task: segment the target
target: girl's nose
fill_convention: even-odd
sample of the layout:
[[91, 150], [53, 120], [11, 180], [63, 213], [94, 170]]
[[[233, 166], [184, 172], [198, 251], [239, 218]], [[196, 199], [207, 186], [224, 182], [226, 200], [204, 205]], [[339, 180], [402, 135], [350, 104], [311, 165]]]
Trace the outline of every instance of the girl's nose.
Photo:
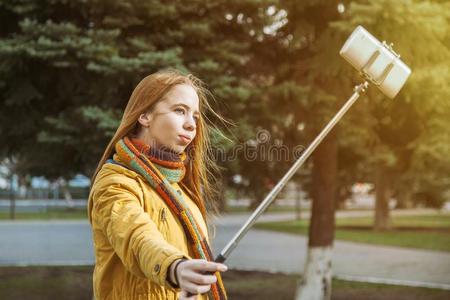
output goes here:
[[196, 123], [194, 118], [190, 116], [188, 116], [186, 121], [185, 124], [185, 128], [191, 130], [195, 130], [196, 128]]

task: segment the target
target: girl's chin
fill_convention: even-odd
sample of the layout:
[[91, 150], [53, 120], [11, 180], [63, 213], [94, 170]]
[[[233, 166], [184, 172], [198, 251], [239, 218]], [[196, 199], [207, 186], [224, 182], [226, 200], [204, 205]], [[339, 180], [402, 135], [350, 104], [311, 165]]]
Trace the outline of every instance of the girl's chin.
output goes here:
[[170, 150], [179, 154], [183, 152], [184, 151], [186, 147], [184, 146], [176, 145], [174, 146], [169, 148]]

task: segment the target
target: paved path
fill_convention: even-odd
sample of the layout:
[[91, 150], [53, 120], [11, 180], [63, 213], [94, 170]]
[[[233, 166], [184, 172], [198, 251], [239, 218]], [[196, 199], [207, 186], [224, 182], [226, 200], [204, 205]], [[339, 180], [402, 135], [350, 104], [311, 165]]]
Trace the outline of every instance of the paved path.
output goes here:
[[[335, 240], [333, 252], [333, 275], [345, 279], [403, 284], [410, 285], [437, 287], [450, 289], [450, 253], [435, 251], [417, 250], [394, 247], [376, 246]], [[232, 268], [236, 268], [291, 273], [299, 273], [303, 271], [305, 263], [307, 246], [307, 237], [261, 230], [251, 230], [232, 253], [226, 263]], [[224, 219], [218, 222], [217, 239], [213, 242], [217, 254], [234, 235], [240, 227], [244, 218], [237, 216], [229, 216], [228, 220]], [[267, 219], [279, 219], [281, 216], [271, 216]]]
[[92, 249], [92, 237], [89, 223], [83, 219], [79, 221], [5, 221], [0, 222], [0, 234], [2, 241], [0, 244], [0, 265], [92, 265], [94, 261], [94, 257]]
[[[396, 280], [403, 284], [431, 286], [438, 285], [443, 288], [450, 289], [450, 253], [434, 251], [415, 250], [393, 247], [385, 247], [346, 242], [336, 241], [333, 253], [333, 274], [346, 279], [369, 281]], [[0, 235], [2, 239], [0, 246], [0, 265], [91, 265], [94, 261], [90, 228], [87, 221], [1, 221], [0, 226]], [[307, 242], [306, 237], [260, 230], [251, 229], [226, 262], [231, 268], [248, 269], [290, 273], [299, 273], [303, 271], [306, 256]], [[239, 215], [226, 215], [217, 221], [217, 230], [213, 245], [215, 253], [219, 252], [238, 230], [249, 216], [240, 213]], [[269, 214], [262, 217], [260, 221], [287, 219], [292, 218], [293, 214]]]

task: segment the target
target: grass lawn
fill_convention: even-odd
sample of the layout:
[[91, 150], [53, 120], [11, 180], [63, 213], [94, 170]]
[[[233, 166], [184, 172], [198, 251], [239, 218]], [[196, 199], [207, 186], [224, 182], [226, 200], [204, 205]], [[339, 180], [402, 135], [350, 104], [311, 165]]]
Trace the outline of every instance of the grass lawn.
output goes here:
[[[296, 212], [296, 208], [295, 207], [287, 206], [281, 206], [271, 205], [266, 209], [266, 213], [267, 212], [273, 213]], [[245, 213], [250, 214], [248, 213], [253, 213], [254, 209], [249, 209], [248, 207], [242, 206], [227, 206], [224, 213]], [[308, 211], [310, 210], [308, 209], [303, 209], [302, 208], [301, 213]]]
[[[0, 271], [0, 299], [12, 300], [17, 299], [40, 300], [67, 299], [65, 300], [91, 299], [92, 291], [92, 267], [2, 267]], [[293, 299], [299, 277], [293, 275], [275, 274], [260, 272], [230, 270], [224, 273], [224, 282], [230, 299], [263, 300], [275, 299], [280, 300]], [[354, 300], [358, 299], [373, 300], [426, 300], [439, 300], [450, 299], [450, 291], [424, 288], [417, 288], [353, 282], [338, 280], [333, 280], [333, 300]]]
[[[22, 220], [30, 220], [34, 219], [38, 220], [61, 219], [87, 219], [87, 213], [85, 209], [78, 209], [74, 210], [66, 209], [47, 209], [47, 211], [37, 212], [15, 212], [15, 219]], [[245, 207], [228, 207], [225, 213], [235, 214], [246, 213], [251, 213], [254, 212]], [[295, 209], [291, 207], [280, 207], [274, 206], [268, 208], [267, 212], [274, 213], [295, 212]], [[10, 220], [10, 215], [8, 211], [2, 211], [0, 214], [0, 220]], [[303, 213], [307, 210], [302, 210]]]
[[[37, 212], [15, 212], [15, 219], [20, 220], [39, 220], [60, 219], [87, 219], [87, 211], [84, 209], [80, 210], [78, 209], [74, 210], [68, 209], [48, 209], [47, 211]], [[9, 212], [0, 212], [0, 220], [10, 220], [10, 216]]]
[[[336, 224], [335, 239], [371, 244], [395, 246], [421, 249], [445, 251], [450, 252], [450, 214], [441, 214], [437, 215], [407, 216], [392, 216], [392, 229], [388, 231], [373, 231], [371, 225], [374, 219], [365, 217], [357, 218], [344, 218], [336, 219]], [[303, 220], [297, 221], [269, 222], [255, 224], [256, 228], [279, 231], [289, 233], [307, 235], [308, 231], [308, 221]]]

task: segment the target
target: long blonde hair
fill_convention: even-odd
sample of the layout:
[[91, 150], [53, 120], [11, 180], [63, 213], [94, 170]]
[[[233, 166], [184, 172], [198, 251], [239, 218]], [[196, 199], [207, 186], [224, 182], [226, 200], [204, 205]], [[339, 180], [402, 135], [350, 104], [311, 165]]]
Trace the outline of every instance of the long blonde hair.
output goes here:
[[197, 133], [195, 137], [185, 150], [189, 157], [189, 163], [186, 167], [186, 173], [180, 184], [186, 191], [198, 206], [203, 216], [208, 224], [213, 215], [218, 214], [217, 201], [220, 192], [216, 187], [217, 178], [215, 174], [219, 174], [220, 168], [210, 155], [212, 152], [212, 147], [208, 133], [213, 129], [220, 134], [225, 139], [229, 141], [213, 123], [209, 121], [206, 115], [206, 111], [209, 111], [216, 117], [225, 124], [233, 124], [214, 111], [208, 101], [209, 95], [214, 99], [211, 94], [200, 79], [191, 74], [184, 75], [180, 71], [173, 69], [165, 69], [147, 76], [141, 80], [132, 93], [124, 112], [122, 119], [119, 126], [111, 140], [107, 146], [92, 178], [93, 182], [106, 160], [112, 156], [116, 143], [124, 137], [135, 133], [139, 128], [138, 118], [142, 114], [151, 110], [157, 102], [163, 98], [173, 86], [180, 84], [187, 84], [193, 87], [199, 98], [199, 107], [201, 115], [198, 121], [197, 128]]

